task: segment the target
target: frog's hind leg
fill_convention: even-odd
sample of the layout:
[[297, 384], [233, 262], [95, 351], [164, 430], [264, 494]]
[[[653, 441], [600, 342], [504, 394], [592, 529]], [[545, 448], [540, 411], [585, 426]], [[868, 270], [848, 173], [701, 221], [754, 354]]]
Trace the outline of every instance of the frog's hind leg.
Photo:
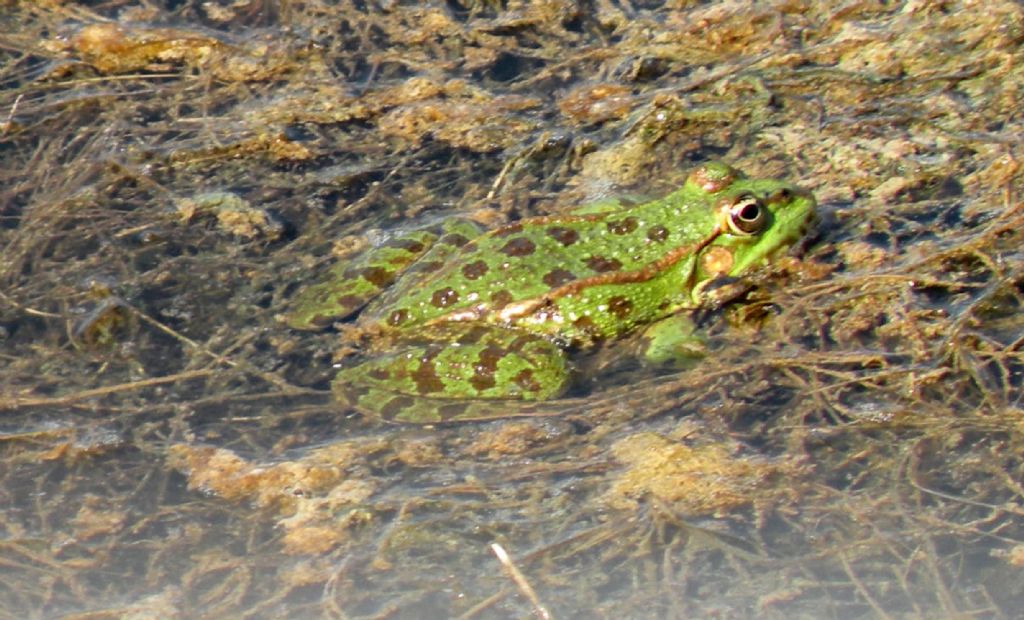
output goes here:
[[344, 261], [331, 268], [324, 279], [302, 291], [292, 303], [292, 309], [287, 316], [287, 325], [297, 329], [320, 329], [352, 315], [390, 286], [404, 273], [412, 268], [422, 259], [442, 260], [479, 232], [477, 225], [465, 220], [457, 220], [436, 226], [394, 234], [383, 243], [366, 251], [352, 260]]
[[426, 424], [530, 415], [531, 408], [522, 406], [560, 396], [567, 384], [569, 375], [564, 354], [558, 346], [539, 336], [489, 326], [452, 324], [431, 337], [432, 341], [420, 344], [409, 344], [397, 350], [341, 371], [333, 383], [333, 391], [339, 400], [368, 415], [389, 421]]

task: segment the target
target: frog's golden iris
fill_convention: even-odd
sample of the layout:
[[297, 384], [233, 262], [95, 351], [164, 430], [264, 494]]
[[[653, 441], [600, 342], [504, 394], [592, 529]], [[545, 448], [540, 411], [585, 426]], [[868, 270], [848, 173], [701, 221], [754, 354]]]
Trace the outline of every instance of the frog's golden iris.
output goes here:
[[[505, 409], [493, 403], [551, 399], [561, 394], [570, 379], [563, 348], [569, 345], [580, 347], [642, 328], [653, 334], [673, 333], [657, 325], [701, 304], [704, 285], [720, 275], [737, 276], [798, 242], [814, 217], [815, 201], [809, 193], [782, 181], [747, 178], [727, 165], [712, 162], [694, 169], [681, 189], [655, 201], [629, 206], [609, 201], [574, 209], [562, 215], [529, 218], [486, 231], [465, 220], [451, 220], [433, 228], [399, 234], [351, 262], [336, 266], [326, 280], [300, 293], [288, 322], [299, 329], [317, 328], [359, 312], [359, 324], [377, 330], [386, 346], [358, 365], [343, 369], [334, 381], [335, 395], [360, 411], [388, 419], [423, 423], [502, 416]], [[662, 357], [667, 347], [662, 341], [654, 346]], [[486, 400], [493, 406], [473, 406]]]

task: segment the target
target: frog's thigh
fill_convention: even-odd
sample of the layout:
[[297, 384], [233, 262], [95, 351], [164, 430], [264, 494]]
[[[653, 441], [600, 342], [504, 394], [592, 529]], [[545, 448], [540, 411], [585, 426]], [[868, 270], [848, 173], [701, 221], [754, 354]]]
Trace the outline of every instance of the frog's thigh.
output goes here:
[[653, 323], [643, 330], [641, 335], [644, 341], [644, 349], [643, 354], [646, 360], [653, 363], [677, 365], [681, 367], [691, 366], [705, 356], [707, 344], [688, 314], [677, 314]]
[[499, 401], [504, 400], [533, 401], [558, 397], [568, 383], [567, 361], [560, 348], [540, 337], [492, 327], [472, 326], [460, 335], [460, 339], [408, 345], [340, 372], [332, 386], [338, 399], [364, 413], [389, 420], [423, 423], [502, 416], [500, 407], [489, 408], [490, 413], [479, 413], [482, 409], [472, 405], [477, 400]]

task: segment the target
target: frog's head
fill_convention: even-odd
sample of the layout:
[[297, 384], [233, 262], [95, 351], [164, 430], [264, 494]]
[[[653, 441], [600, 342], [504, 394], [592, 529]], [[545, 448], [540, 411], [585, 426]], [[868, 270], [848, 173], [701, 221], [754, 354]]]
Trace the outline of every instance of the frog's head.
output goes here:
[[702, 253], [700, 265], [705, 277], [724, 276], [737, 276], [756, 266], [762, 265], [788, 250], [803, 239], [816, 220], [816, 201], [810, 193], [789, 183], [768, 179], [749, 179], [726, 164], [713, 162], [698, 167], [690, 173], [686, 183], [690, 192], [702, 192], [707, 196], [715, 211], [718, 235]]

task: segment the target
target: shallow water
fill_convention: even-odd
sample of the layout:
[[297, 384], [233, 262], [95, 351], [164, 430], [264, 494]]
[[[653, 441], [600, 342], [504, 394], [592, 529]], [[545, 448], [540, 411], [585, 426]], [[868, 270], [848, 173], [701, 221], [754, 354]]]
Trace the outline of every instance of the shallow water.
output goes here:
[[[1020, 118], [1022, 8], [1016, 3], [627, 2], [409, 3], [14, 2], [0, 17], [0, 390], [0, 618], [252, 617], [557, 617], [1014, 617], [1022, 603], [1019, 584], [1024, 558], [1021, 379]], [[554, 212], [606, 195], [667, 193], [707, 159], [724, 159], [751, 175], [789, 178], [817, 195], [824, 220], [804, 255], [760, 276], [746, 302], [703, 316], [713, 354], [693, 370], [655, 373], [630, 367], [584, 381], [546, 417], [432, 428], [380, 424], [331, 403], [327, 387], [346, 342], [344, 327], [311, 334], [287, 328], [281, 318], [295, 292], [371, 237], [457, 213], [490, 223]], [[493, 553], [494, 542], [508, 551], [519, 577]]]

